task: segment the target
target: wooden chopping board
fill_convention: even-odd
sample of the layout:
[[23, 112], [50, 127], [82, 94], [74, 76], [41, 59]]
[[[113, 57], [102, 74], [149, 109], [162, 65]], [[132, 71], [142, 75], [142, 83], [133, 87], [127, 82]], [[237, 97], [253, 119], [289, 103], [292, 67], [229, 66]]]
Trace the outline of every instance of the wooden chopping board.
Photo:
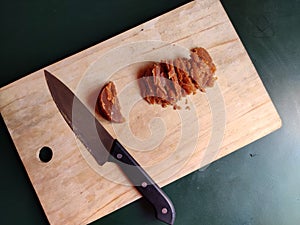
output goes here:
[[[222, 6], [218, 0], [205, 0], [192, 2], [68, 58], [45, 68], [57, 76], [73, 90], [93, 110], [96, 94], [106, 80], [115, 81], [126, 122], [119, 125], [112, 125], [100, 118], [102, 123], [130, 152], [162, 187], [268, 134], [281, 126], [281, 121], [255, 69]], [[52, 100], [43, 75], [43, 70], [40, 70], [0, 89], [0, 110], [20, 156], [46, 214], [51, 224], [87, 224], [141, 197], [136, 190], [130, 186], [122, 174], [115, 166], [108, 163], [100, 169], [78, 141], [61, 116]], [[141, 99], [137, 83], [137, 74], [147, 61], [154, 61], [188, 55], [188, 49], [199, 46], [206, 48], [211, 55], [217, 67], [218, 80], [214, 88], [208, 89], [206, 94], [198, 93], [181, 101], [182, 110], [151, 106]], [[39, 152], [45, 145], [53, 150], [53, 158], [46, 164], [39, 159]]]

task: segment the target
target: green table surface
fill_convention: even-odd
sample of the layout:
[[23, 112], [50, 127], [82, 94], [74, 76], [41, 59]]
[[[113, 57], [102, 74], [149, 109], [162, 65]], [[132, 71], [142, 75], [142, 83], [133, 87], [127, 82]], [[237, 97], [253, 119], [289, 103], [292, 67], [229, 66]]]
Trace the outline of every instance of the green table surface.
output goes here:
[[[222, 3], [251, 58], [283, 121], [283, 125], [281, 129], [213, 163], [205, 171], [197, 171], [163, 188], [173, 201], [177, 211], [176, 225], [300, 225], [300, 219], [300, 17], [300, 0], [223, 0]], [[28, 74], [116, 35], [188, 2], [184, 0], [139, 1], [135, 0], [90, 0], [86, 1], [72, 0], [33, 0], [29, 1], [1, 0], [0, 5], [0, 23], [1, 87], [6, 85]], [[1, 118], [0, 184], [0, 224], [48, 224], [48, 222], [2, 119]], [[91, 224], [97, 225], [150, 225], [163, 224], [155, 220], [152, 209], [141, 199]]]

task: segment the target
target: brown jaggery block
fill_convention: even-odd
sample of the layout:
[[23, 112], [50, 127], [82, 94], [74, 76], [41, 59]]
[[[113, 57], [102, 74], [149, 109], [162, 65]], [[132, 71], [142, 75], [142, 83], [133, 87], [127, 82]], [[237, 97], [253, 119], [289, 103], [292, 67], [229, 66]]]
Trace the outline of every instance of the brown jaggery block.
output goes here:
[[142, 76], [144, 80], [140, 86], [143, 90], [141, 91], [144, 99], [151, 104], [159, 104], [165, 107], [172, 104], [174, 109], [179, 109], [179, 107], [175, 104], [183, 97], [190, 94], [196, 94], [197, 89], [205, 93], [205, 87], [212, 87], [217, 78], [214, 75], [216, 68], [208, 52], [203, 48], [192, 48], [189, 59], [183, 57], [172, 60], [163, 60], [159, 63], [154, 63], [151, 68], [147, 70]]
[[177, 97], [175, 91], [175, 89], [173, 87], [173, 83], [172, 81], [168, 79], [168, 71], [167, 66], [165, 62], [163, 62], [159, 63], [159, 64], [161, 72], [161, 76], [163, 80], [164, 87], [166, 92], [166, 96], [165, 97], [168, 102], [168, 104], [173, 104], [177, 101]]
[[179, 84], [176, 72], [173, 64], [173, 60], [166, 60], [162, 62], [165, 66], [167, 72], [167, 76], [170, 81], [170, 89], [171, 87], [175, 96], [175, 101], [177, 101], [181, 99], [181, 89], [182, 89], [180, 85]]
[[205, 92], [205, 90], [206, 84], [209, 79], [209, 78], [211, 75], [211, 71], [208, 65], [202, 61], [201, 61], [198, 63], [191, 61], [192, 67], [191, 71], [190, 72], [192, 78], [195, 85], [200, 91]]
[[176, 69], [178, 70], [177, 74], [181, 73], [182, 79], [182, 83], [181, 87], [185, 90], [186, 94], [195, 94], [197, 89], [196, 88], [189, 74], [189, 70], [190, 64], [188, 60], [189, 59], [183, 58], [179, 58], [175, 61], [177, 61]]
[[142, 96], [148, 103], [153, 104], [155, 103], [155, 98], [152, 96], [155, 96], [154, 87], [154, 85], [152, 73], [152, 69], [150, 66], [146, 71], [144, 75], [143, 76], [139, 78], [139, 84], [141, 88], [140, 88], [142, 91]]
[[106, 119], [113, 122], [120, 123], [125, 121], [124, 117], [122, 116], [119, 101], [117, 97], [117, 92], [114, 83], [110, 81], [105, 85], [103, 87], [100, 92], [98, 96], [97, 103], [98, 110], [101, 115]]
[[168, 97], [166, 87], [165, 89], [166, 83], [164, 73], [160, 64], [159, 63], [155, 63], [152, 70], [153, 79], [156, 95], [155, 97], [159, 97], [159, 98], [167, 100]]
[[216, 67], [213, 62], [211, 57], [207, 51], [204, 48], [199, 47], [191, 49], [191, 52], [194, 53], [203, 61], [210, 67], [212, 73], [214, 73], [216, 71]]
[[164, 73], [163, 69], [159, 63], [155, 63], [155, 64], [148, 68], [143, 76], [139, 78], [139, 82], [142, 92], [142, 96], [148, 103], [153, 104], [159, 104], [164, 105], [169, 104], [168, 99], [168, 95], [166, 87], [166, 76]]
[[191, 65], [190, 75], [195, 85], [200, 91], [205, 92], [205, 88], [208, 87], [212, 87], [214, 84], [215, 79], [216, 81], [216, 77], [214, 77], [214, 74], [216, 70], [216, 67], [212, 61], [212, 59], [207, 51], [203, 48], [195, 48], [191, 50], [191, 54], [190, 55], [191, 59], [189, 60]]

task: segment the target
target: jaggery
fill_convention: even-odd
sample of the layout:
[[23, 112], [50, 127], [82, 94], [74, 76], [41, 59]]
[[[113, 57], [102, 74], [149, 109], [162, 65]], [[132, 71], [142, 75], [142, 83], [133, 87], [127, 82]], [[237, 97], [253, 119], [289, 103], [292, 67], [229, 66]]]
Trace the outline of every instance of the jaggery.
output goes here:
[[[214, 76], [216, 69], [216, 67], [212, 60], [211, 56], [209, 54], [204, 48], [199, 47], [191, 49], [189, 59], [184, 57], [173, 59], [163, 60], [159, 63], [154, 63], [143, 72], [143, 74], [140, 74], [139, 81], [142, 96], [149, 104], [159, 104], [163, 107], [170, 105], [175, 106], [177, 102], [184, 96], [192, 94], [196, 94], [197, 89], [204, 93], [206, 87], [213, 87], [214, 83], [217, 78]], [[174, 107], [172, 108], [178, 109], [178, 107]]]
[[119, 123], [124, 122], [125, 120], [121, 113], [121, 109], [119, 101], [117, 97], [117, 93], [116, 88], [113, 82], [112, 83], [111, 81], [106, 84], [103, 87], [100, 92], [98, 96], [97, 103], [97, 107], [98, 111], [103, 117], [109, 121]]

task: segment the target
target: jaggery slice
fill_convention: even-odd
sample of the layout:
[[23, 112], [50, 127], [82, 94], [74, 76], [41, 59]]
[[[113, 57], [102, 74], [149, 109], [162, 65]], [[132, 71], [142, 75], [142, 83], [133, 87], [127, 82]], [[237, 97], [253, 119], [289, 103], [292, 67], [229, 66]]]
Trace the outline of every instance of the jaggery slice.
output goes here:
[[182, 96], [184, 96], [188, 95], [192, 93], [196, 93], [196, 89], [190, 77], [189, 76], [189, 72], [186, 67], [185, 62], [183, 58], [178, 58], [174, 60], [175, 70], [177, 74], [177, 79], [178, 77], [179, 84], [182, 88]]
[[165, 65], [167, 72], [167, 76], [170, 81], [170, 86], [172, 87], [174, 95], [175, 95], [175, 100], [177, 101], [181, 99], [181, 89], [182, 89], [180, 85], [179, 84], [176, 72], [173, 64], [173, 60], [167, 60], [162, 62], [166, 64]]
[[118, 98], [117, 97], [117, 93], [116, 88], [113, 82], [112, 83], [111, 81], [106, 84], [103, 87], [100, 92], [98, 96], [97, 103], [98, 111], [103, 117], [109, 121], [119, 123], [124, 122], [125, 120], [121, 113], [121, 109]]
[[216, 78], [214, 75], [216, 68], [208, 52], [203, 48], [195, 48], [191, 50], [191, 54], [190, 55], [191, 59], [189, 61], [191, 65], [190, 74], [191, 77], [195, 85], [200, 91], [205, 92], [205, 87], [212, 87]]
[[166, 83], [165, 79], [164, 72], [160, 64], [161, 63], [155, 63], [152, 70], [153, 80], [155, 91], [156, 94], [155, 97], [159, 97], [159, 98], [167, 100], [168, 97], [166, 88], [165, 87], [165, 83]]
[[199, 47], [191, 49], [191, 52], [194, 53], [203, 61], [210, 67], [212, 73], [214, 73], [216, 71], [216, 67], [213, 62], [211, 57], [207, 51], [205, 51], [207, 50], [201, 47]]

